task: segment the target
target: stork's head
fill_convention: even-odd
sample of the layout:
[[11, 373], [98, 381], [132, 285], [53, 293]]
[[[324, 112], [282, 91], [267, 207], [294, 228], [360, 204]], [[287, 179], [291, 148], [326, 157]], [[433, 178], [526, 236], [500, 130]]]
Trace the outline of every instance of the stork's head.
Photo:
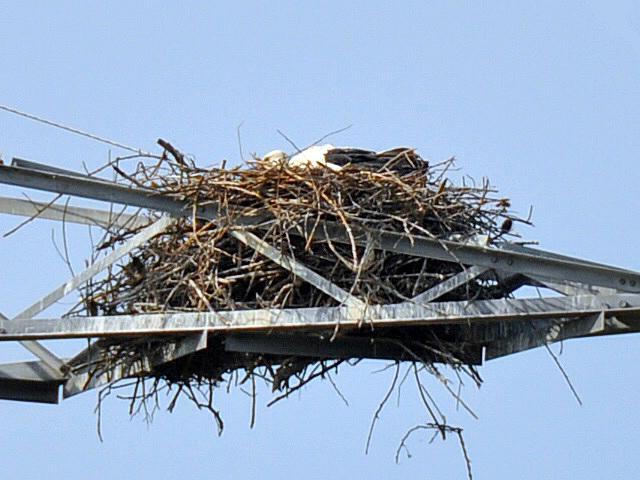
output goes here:
[[272, 165], [283, 164], [287, 162], [289, 157], [288, 157], [287, 153], [281, 150], [274, 150], [265, 154], [262, 158], [262, 162], [267, 165]]

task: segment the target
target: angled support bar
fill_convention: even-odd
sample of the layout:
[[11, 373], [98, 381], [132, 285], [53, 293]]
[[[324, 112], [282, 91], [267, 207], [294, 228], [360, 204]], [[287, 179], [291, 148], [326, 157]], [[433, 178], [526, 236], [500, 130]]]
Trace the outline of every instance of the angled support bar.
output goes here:
[[[108, 371], [97, 372], [92, 364], [101, 354], [100, 348], [96, 347], [91, 352], [89, 349], [76, 356], [77, 361], [85, 355], [86, 366], [82, 366], [77, 373], [72, 374], [64, 384], [63, 393], [63, 398], [68, 398], [91, 389], [115, 382], [124, 378], [135, 377], [150, 371], [155, 367], [178, 359], [204, 349], [207, 347], [207, 332], [203, 331], [183, 338], [178, 338], [166, 344], [150, 358], [127, 365], [121, 365]], [[69, 361], [73, 365], [74, 360]]]
[[473, 266], [438, 284], [426, 291], [412, 298], [411, 302], [420, 304], [421, 303], [428, 303], [458, 288], [491, 269], [484, 267]]
[[364, 309], [367, 305], [357, 298], [307, 267], [288, 256], [283, 254], [263, 240], [249, 232], [236, 230], [229, 233], [238, 240], [292, 273], [296, 275], [338, 301], [345, 305]]
[[176, 221], [171, 217], [163, 217], [153, 224], [145, 228], [119, 247], [104, 257], [94, 263], [85, 270], [68, 281], [64, 283], [17, 315], [13, 320], [21, 320], [33, 317], [52, 305], [107, 268], [124, 256], [157, 235], [162, 233], [171, 225]]
[[[70, 280], [61, 285], [14, 317], [13, 321], [23, 321], [32, 318], [70, 293], [128, 253], [163, 231], [175, 221], [172, 217], [164, 217], [137, 234], [119, 248], [110, 253]], [[27, 340], [19, 342], [24, 347], [43, 361], [52, 371], [60, 376], [64, 366], [64, 362], [43, 346], [35, 341]]]
[[70, 206], [63, 206], [59, 205], [13, 198], [0, 197], [0, 213], [26, 217], [31, 217], [77, 224], [105, 227], [128, 227], [132, 228], [141, 227], [149, 224], [152, 220], [143, 216], [120, 213], [120, 214], [103, 210], [94, 209]]

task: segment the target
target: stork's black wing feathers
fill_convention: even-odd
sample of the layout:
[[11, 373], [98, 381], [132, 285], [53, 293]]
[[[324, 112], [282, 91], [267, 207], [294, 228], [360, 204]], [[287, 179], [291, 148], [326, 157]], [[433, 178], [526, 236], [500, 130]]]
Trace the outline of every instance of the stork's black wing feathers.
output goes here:
[[413, 149], [409, 148], [401, 147], [377, 153], [373, 151], [353, 148], [335, 148], [328, 151], [325, 155], [326, 161], [335, 165], [344, 166], [352, 165], [358, 168], [370, 170], [388, 170], [397, 172], [403, 174], [418, 170], [426, 170], [428, 167], [428, 163], [418, 156]]
[[325, 155], [327, 162], [337, 165], [342, 166], [349, 164], [355, 164], [369, 162], [375, 162], [377, 158], [376, 152], [362, 149], [350, 148], [335, 148], [328, 151]]

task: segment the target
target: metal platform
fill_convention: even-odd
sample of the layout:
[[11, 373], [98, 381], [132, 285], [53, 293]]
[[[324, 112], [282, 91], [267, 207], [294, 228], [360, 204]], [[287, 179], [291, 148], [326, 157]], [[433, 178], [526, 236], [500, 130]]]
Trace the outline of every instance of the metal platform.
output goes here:
[[[171, 225], [180, 216], [216, 220], [218, 209], [214, 204], [194, 209], [186, 203], [156, 195], [154, 191], [131, 187], [32, 162], [15, 159], [11, 166], [0, 165], [0, 183], [150, 210], [160, 214], [149, 217], [0, 197], [0, 213], [105, 227], [110, 225], [142, 227], [134, 237], [10, 319], [0, 316], [0, 341], [18, 341], [40, 360], [0, 365], [0, 399], [58, 403], [62, 385], [64, 398], [122, 378], [135, 376], [197, 352], [211, 351], [319, 358], [366, 358], [411, 360], [405, 348], [381, 338], [360, 333], [365, 329], [440, 329], [460, 342], [459, 360], [473, 364], [566, 339], [635, 332], [640, 330], [640, 273], [505, 242], [489, 247], [482, 238], [466, 243], [443, 241], [385, 231], [353, 231], [357, 245], [464, 265], [464, 271], [403, 303], [386, 305], [368, 305], [294, 259], [282, 254], [256, 235], [240, 228], [244, 225], [258, 225], [265, 218], [247, 217], [238, 219], [238, 229], [230, 232], [235, 238], [337, 300], [341, 306], [316, 308], [53, 318], [36, 318], [45, 310]], [[97, 378], [91, 375], [88, 366], [99, 352], [103, 341], [118, 338], [164, 338], [167, 345], [141, 368], [117, 369]], [[507, 294], [526, 286], [539, 287], [550, 295], [533, 298], [502, 298], [493, 300], [437, 301], [474, 278], [496, 278]], [[42, 345], [39, 340], [67, 338], [100, 339], [71, 359], [62, 359]], [[350, 242], [347, 234], [339, 225], [328, 223], [316, 231], [336, 242]], [[326, 332], [338, 326], [351, 334], [332, 339]]]

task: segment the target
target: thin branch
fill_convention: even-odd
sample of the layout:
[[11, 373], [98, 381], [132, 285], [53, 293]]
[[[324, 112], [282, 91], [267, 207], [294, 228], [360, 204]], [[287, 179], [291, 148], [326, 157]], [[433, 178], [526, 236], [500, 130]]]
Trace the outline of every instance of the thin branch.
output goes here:
[[395, 387], [399, 376], [400, 366], [399, 362], [395, 362], [396, 367], [391, 385], [390, 385], [389, 389], [380, 403], [372, 419], [366, 443], [365, 454], [368, 454], [369, 449], [372, 436], [375, 425], [378, 420], [383, 409], [385, 405], [389, 399]]

